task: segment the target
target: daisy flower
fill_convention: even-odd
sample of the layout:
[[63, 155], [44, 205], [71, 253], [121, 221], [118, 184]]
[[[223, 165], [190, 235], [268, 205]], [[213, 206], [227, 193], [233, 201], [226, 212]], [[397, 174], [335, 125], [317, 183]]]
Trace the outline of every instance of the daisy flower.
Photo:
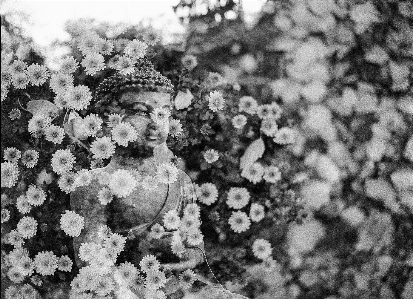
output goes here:
[[200, 202], [208, 206], [215, 202], [218, 198], [218, 190], [216, 186], [214, 184], [210, 183], [205, 183], [198, 187], [197, 185], [196, 189], [197, 197]]
[[[24, 242], [24, 240], [23, 238], [17, 230], [11, 230], [6, 236], [6, 243], [15, 246], [15, 248], [21, 248]], [[10, 254], [9, 255], [10, 257]]]
[[103, 55], [96, 53], [88, 53], [84, 58], [81, 63], [81, 64], [85, 69], [86, 74], [90, 75], [94, 75], [105, 68], [105, 63]]
[[16, 206], [18, 210], [21, 214], [26, 214], [30, 212], [32, 208], [31, 204], [29, 203], [27, 197], [24, 195], [22, 195], [18, 197], [16, 201]]
[[31, 84], [37, 86], [44, 84], [49, 77], [50, 76], [49, 72], [45, 66], [34, 63], [36, 64], [31, 64], [27, 69], [27, 74], [29, 78]]
[[249, 96], [243, 96], [239, 101], [239, 112], [245, 112], [251, 115], [252, 115], [256, 114], [258, 106], [257, 102], [253, 97]]
[[62, 174], [71, 171], [75, 162], [75, 156], [71, 153], [69, 149], [65, 149], [65, 150], [60, 149], [55, 152], [52, 156], [51, 162], [54, 173], [55, 172], [58, 174]]
[[126, 237], [124, 237], [116, 233], [114, 233], [110, 235], [110, 237], [105, 240], [104, 245], [106, 250], [110, 253], [114, 255], [117, 255], [123, 251], [126, 241]]
[[5, 298], [6, 299], [23, 299], [22, 293], [21, 293], [20, 289], [15, 286], [16, 285], [12, 285], [8, 287], [5, 290], [5, 294], [4, 292]]
[[261, 105], [257, 107], [257, 114], [260, 119], [265, 119], [271, 116], [271, 106], [267, 104], [263, 105]]
[[196, 230], [200, 227], [201, 223], [199, 219], [197, 218], [192, 217], [184, 216], [181, 221], [180, 226], [180, 230], [183, 232], [188, 232]]
[[113, 42], [110, 40], [105, 39], [103, 43], [101, 43], [99, 51], [102, 55], [109, 55], [113, 52], [114, 46]]
[[112, 130], [112, 139], [118, 144], [122, 146], [127, 146], [129, 142], [134, 142], [138, 137], [136, 131], [133, 126], [129, 123], [125, 122], [122, 122], [114, 127]]
[[99, 202], [103, 205], [107, 205], [109, 203], [113, 200], [113, 194], [109, 188], [107, 187], [103, 187], [98, 193], [98, 198]]
[[79, 258], [84, 261], [87, 262], [88, 262], [95, 258], [99, 253], [102, 248], [102, 246], [96, 243], [89, 242], [85, 242], [81, 244], [79, 248]]
[[226, 202], [228, 206], [234, 209], [240, 209], [246, 206], [248, 203], [250, 199], [250, 195], [247, 189], [246, 188], [238, 187], [233, 187], [229, 190]]
[[264, 260], [270, 257], [272, 253], [271, 243], [264, 239], [256, 239], [253, 244], [252, 247], [253, 252], [255, 257], [256, 257], [259, 259]]
[[171, 184], [178, 180], [178, 168], [172, 163], [163, 163], [158, 166], [157, 171], [156, 178], [157, 178], [159, 182], [166, 184]]
[[91, 144], [90, 151], [92, 152], [94, 160], [95, 159], [107, 159], [113, 156], [116, 147], [112, 142], [110, 137], [103, 136], [105, 137], [98, 138]]
[[54, 104], [59, 108], [57, 109], [63, 109], [67, 108], [68, 102], [68, 93], [60, 93], [56, 95], [55, 96], [53, 100]]
[[50, 88], [57, 94], [61, 94], [66, 92], [71, 88], [73, 87], [73, 83], [74, 79], [72, 75], [64, 73], [56, 73], [51, 75], [50, 82]]
[[40, 135], [44, 133], [45, 133], [46, 128], [51, 125], [51, 118], [43, 115], [41, 114], [35, 114], [30, 120], [28, 124], [28, 131], [33, 135]]
[[49, 251], [44, 251], [37, 254], [34, 259], [34, 263], [36, 268], [37, 273], [41, 274], [42, 275], [53, 275], [56, 270], [58, 266], [58, 259], [54, 254], [53, 252]]
[[180, 218], [176, 210], [170, 210], [164, 215], [163, 220], [164, 225], [166, 229], [175, 230], [179, 228], [180, 224]]
[[26, 193], [26, 196], [28, 203], [34, 206], [39, 206], [42, 204], [43, 204], [46, 199], [46, 193], [40, 188], [34, 185], [30, 185]]
[[114, 65], [115, 69], [119, 71], [120, 74], [125, 76], [126, 75], [132, 74], [135, 71], [134, 62], [130, 57], [123, 55], [124, 56], [120, 56], [118, 60]]
[[260, 221], [265, 217], [265, 213], [264, 206], [260, 204], [256, 203], [252, 203], [250, 208], [250, 212], [249, 214], [251, 221], [255, 222], [259, 222]]
[[195, 68], [198, 64], [197, 59], [194, 55], [186, 55], [182, 57], [181, 62], [184, 67], [190, 71]]
[[214, 149], [210, 149], [206, 151], [205, 151], [204, 155], [203, 155], [206, 162], [208, 163], [212, 163], [217, 161], [219, 157], [219, 153], [215, 150]]
[[254, 163], [248, 167], [244, 168], [241, 173], [241, 176], [245, 178], [254, 184], [255, 184], [261, 181], [264, 173], [264, 168], [260, 163], [256, 162]]
[[100, 38], [97, 34], [93, 33], [86, 33], [82, 35], [81, 35], [78, 40], [78, 47], [84, 56], [85, 55], [94, 53], [98, 53], [99, 49], [101, 48], [101, 44], [104, 42], [102, 38]]
[[76, 189], [75, 178], [76, 180], [76, 174], [72, 172], [66, 172], [65, 174], [64, 172], [58, 180], [58, 185], [60, 189], [64, 192], [68, 194]]
[[183, 132], [182, 124], [181, 123], [179, 119], [171, 119], [169, 123], [169, 133], [172, 137], [176, 137], [180, 136]]
[[241, 114], [239, 114], [232, 118], [232, 123], [235, 129], [241, 129], [246, 125], [247, 121], [247, 117]]
[[72, 237], [77, 237], [80, 235], [81, 231], [84, 227], [84, 218], [73, 211], [66, 210], [64, 214], [61, 215], [60, 222], [60, 226], [63, 231], [68, 235]]
[[61, 144], [63, 141], [65, 134], [65, 133], [64, 129], [58, 126], [54, 125], [49, 125], [45, 130], [45, 136], [46, 140], [54, 143], [55, 144]]
[[137, 60], [144, 57], [148, 46], [146, 43], [136, 39], [134, 39], [127, 44], [124, 50], [124, 53], [131, 58], [136, 61]]
[[224, 78], [218, 73], [213, 72], [209, 72], [207, 77], [205, 80], [205, 85], [209, 88], [214, 88], [224, 83]]
[[25, 72], [27, 68], [28, 64], [21, 60], [14, 60], [12, 64], [10, 66], [10, 70], [12, 73], [12, 75], [19, 74], [21, 74]]
[[282, 108], [276, 103], [274, 102], [269, 105], [269, 117], [276, 119], [278, 119], [280, 118], [282, 113]]
[[1, 187], [11, 188], [12, 187], [16, 184], [19, 176], [19, 171], [18, 167], [15, 163], [7, 162], [3, 162], [5, 163], [1, 163]]
[[124, 262], [119, 265], [117, 270], [118, 270], [117, 274], [119, 274], [121, 283], [122, 284], [127, 286], [131, 284], [132, 282], [136, 277], [139, 273], [139, 271], [132, 263], [128, 262]]
[[260, 129], [265, 135], [273, 138], [278, 131], [278, 126], [275, 119], [271, 118], [266, 118], [261, 122], [261, 126]]
[[23, 296], [23, 298], [31, 299], [38, 298], [38, 293], [34, 287], [29, 284], [25, 283], [27, 284], [22, 285], [20, 289], [20, 291]]
[[195, 219], [198, 219], [200, 216], [200, 207], [195, 203], [189, 203], [191, 204], [187, 204], [184, 210], [184, 216], [187, 217]]
[[18, 267], [12, 267], [8, 270], [7, 275], [8, 277], [12, 282], [17, 283], [21, 283], [24, 279], [25, 277], [22, 272], [20, 268]]
[[156, 223], [151, 227], [150, 236], [151, 238], [156, 239], [160, 239], [164, 235], [165, 231], [164, 227], [158, 223]]
[[17, 163], [21, 156], [21, 152], [17, 149], [13, 147], [9, 147], [4, 150], [4, 160], [5, 160], [12, 163]]
[[12, 78], [12, 82], [13, 86], [17, 89], [25, 89], [29, 83], [31, 81], [26, 73], [16, 73], [18, 74], [14, 74]]
[[60, 72], [64, 74], [70, 74], [74, 73], [77, 69], [79, 65], [75, 58], [72, 56], [67, 56], [61, 61], [60, 68]]
[[19, 259], [17, 264], [16, 266], [20, 268], [24, 276], [30, 276], [33, 274], [35, 266], [33, 261], [29, 256], [25, 255]]
[[221, 92], [217, 91], [212, 91], [207, 98], [208, 102], [208, 106], [211, 111], [216, 112], [219, 110], [223, 110], [225, 101]]
[[142, 271], [146, 273], [148, 273], [152, 271], [158, 271], [160, 267], [160, 264], [156, 257], [153, 255], [145, 255], [140, 262], [140, 266]]
[[113, 173], [109, 182], [109, 187], [113, 193], [115, 195], [119, 197], [126, 197], [130, 195], [136, 187], [137, 183], [135, 179], [132, 174], [128, 171], [127, 170], [119, 169]]
[[287, 127], [283, 127], [277, 131], [273, 139], [274, 142], [280, 144], [291, 144], [295, 142], [297, 134], [296, 130]]
[[19, 109], [15, 108], [14, 108], [10, 111], [9, 115], [8, 115], [11, 120], [16, 120], [21, 118], [21, 111]]
[[231, 228], [234, 232], [239, 233], [244, 232], [248, 230], [251, 224], [250, 220], [247, 214], [243, 212], [239, 211], [233, 211], [228, 221], [229, 224]]
[[91, 184], [93, 177], [92, 178], [92, 173], [90, 170], [84, 169], [80, 169], [76, 174], [75, 183], [76, 187], [87, 186]]
[[99, 130], [101, 130], [101, 127], [103, 123], [103, 121], [98, 115], [94, 114], [89, 114], [91, 115], [87, 115], [83, 120], [82, 123], [85, 128], [85, 132], [87, 136], [90, 136], [95, 137]]
[[152, 270], [147, 272], [145, 283], [146, 288], [154, 290], [157, 290], [165, 286], [167, 280], [164, 272], [157, 270]]
[[179, 275], [179, 282], [182, 289], [187, 290], [191, 288], [196, 279], [195, 276], [195, 274], [191, 269], [187, 269]]
[[199, 229], [198, 230], [190, 231], [187, 234], [187, 240], [188, 244], [192, 246], [196, 246], [201, 244], [203, 240], [203, 235]]
[[111, 114], [108, 116], [108, 120], [107, 125], [109, 127], [114, 127], [122, 122], [122, 118], [124, 117], [118, 114]]
[[112, 277], [110, 276], [104, 275], [106, 276], [100, 276], [95, 289], [96, 294], [103, 297], [104, 296], [109, 295], [115, 288], [115, 282], [114, 282]]
[[6, 209], [1, 209], [1, 223], [3, 223], [7, 222], [10, 218], [10, 211]]
[[65, 255], [66, 256], [61, 256], [58, 260], [58, 270], [66, 272], [71, 272], [73, 264], [73, 263], [69, 256]]
[[83, 85], [79, 85], [72, 88], [68, 91], [68, 107], [75, 110], [79, 110], [86, 109], [90, 103], [92, 99], [92, 94], [88, 86]]
[[264, 173], [263, 177], [266, 182], [273, 183], [277, 183], [280, 179], [281, 181], [281, 173], [278, 167], [274, 166], [269, 166], [264, 168]]

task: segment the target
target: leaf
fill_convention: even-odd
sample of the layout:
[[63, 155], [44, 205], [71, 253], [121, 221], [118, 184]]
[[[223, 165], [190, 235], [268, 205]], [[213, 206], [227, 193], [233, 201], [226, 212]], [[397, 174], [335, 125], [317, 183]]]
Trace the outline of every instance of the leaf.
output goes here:
[[260, 138], [251, 143], [245, 151], [243, 155], [240, 159], [240, 166], [241, 170], [250, 166], [260, 158], [261, 158], [264, 153], [265, 149], [264, 141]]

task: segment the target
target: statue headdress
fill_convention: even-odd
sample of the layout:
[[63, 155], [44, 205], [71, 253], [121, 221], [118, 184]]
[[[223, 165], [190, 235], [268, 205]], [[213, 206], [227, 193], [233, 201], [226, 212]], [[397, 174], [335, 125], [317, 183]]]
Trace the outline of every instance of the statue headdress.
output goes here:
[[96, 105], [100, 106], [103, 105], [107, 105], [114, 101], [117, 101], [121, 94], [128, 91], [147, 91], [173, 93], [174, 89], [170, 80], [154, 69], [153, 65], [147, 58], [140, 58], [137, 63], [134, 72], [128, 75], [124, 75], [117, 73], [103, 80], [96, 89], [94, 96]]

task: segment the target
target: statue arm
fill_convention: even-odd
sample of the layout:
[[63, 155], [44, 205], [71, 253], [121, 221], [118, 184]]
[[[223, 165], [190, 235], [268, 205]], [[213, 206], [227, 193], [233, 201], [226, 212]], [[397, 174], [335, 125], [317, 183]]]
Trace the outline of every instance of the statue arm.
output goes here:
[[77, 188], [70, 196], [70, 200], [71, 208], [78, 214], [84, 217], [84, 227], [79, 236], [73, 238], [73, 244], [75, 257], [75, 261], [78, 267], [82, 267], [87, 264], [79, 258], [79, 248], [83, 242], [97, 242], [97, 232], [102, 225], [106, 225], [106, 216], [105, 211], [106, 207], [99, 202], [97, 195], [99, 191], [97, 187], [94, 187], [93, 183], [88, 186]]

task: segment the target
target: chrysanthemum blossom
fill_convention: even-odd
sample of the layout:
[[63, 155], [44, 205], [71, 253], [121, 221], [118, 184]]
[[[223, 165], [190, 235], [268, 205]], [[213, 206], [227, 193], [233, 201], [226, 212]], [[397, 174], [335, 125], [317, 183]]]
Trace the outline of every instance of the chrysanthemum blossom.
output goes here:
[[48, 70], [47, 70], [46, 66], [35, 63], [36, 64], [31, 64], [27, 69], [27, 74], [32, 85], [39, 86], [45, 83], [47, 79], [48, 79], [50, 75]]
[[15, 163], [7, 162], [3, 162], [5, 163], [1, 163], [1, 187], [11, 188], [12, 187], [16, 184], [19, 176], [19, 171], [18, 167]]
[[260, 119], [265, 119], [271, 116], [271, 106], [268, 104], [264, 104], [266, 105], [261, 105], [257, 107], [257, 114]]
[[64, 256], [59, 257], [58, 262], [58, 270], [66, 272], [70, 272], [72, 270], [73, 262], [70, 258], [70, 257], [66, 255]]
[[199, 186], [196, 187], [197, 200], [206, 205], [210, 205], [215, 202], [218, 198], [218, 190], [216, 186], [214, 184], [210, 183], [205, 183]]
[[20, 283], [24, 280], [24, 276], [20, 268], [18, 267], [12, 267], [8, 270], [7, 275], [8, 279], [15, 283]]
[[297, 134], [296, 130], [293, 129], [288, 127], [285, 127], [281, 128], [276, 132], [274, 137], [273, 140], [275, 143], [282, 144], [292, 144], [295, 142], [297, 135]]
[[275, 136], [278, 130], [278, 126], [276, 120], [273, 118], [265, 118], [261, 123], [261, 127], [260, 129], [266, 136], [273, 137]]
[[136, 61], [137, 60], [140, 58], [144, 57], [148, 46], [146, 43], [136, 39], [134, 39], [127, 44], [124, 50], [124, 53], [131, 58]]
[[181, 287], [185, 290], [187, 290], [191, 288], [196, 279], [195, 277], [196, 277], [195, 273], [191, 269], [187, 269], [179, 275], [179, 282]]
[[27, 67], [27, 63], [21, 60], [14, 60], [12, 64], [10, 66], [10, 70], [12, 73], [12, 75], [17, 74], [24, 73], [26, 71]]
[[223, 97], [222, 93], [218, 91], [212, 91], [207, 98], [208, 102], [208, 106], [211, 111], [216, 112], [219, 110], [223, 110], [224, 108], [225, 99]]
[[226, 202], [228, 206], [234, 209], [240, 209], [246, 206], [248, 203], [250, 199], [250, 195], [247, 189], [242, 187], [234, 187], [229, 190], [227, 200]]
[[98, 193], [98, 198], [99, 202], [103, 205], [107, 205], [109, 203], [113, 200], [113, 195], [112, 191], [108, 188], [107, 187], [103, 187]]
[[73, 83], [74, 79], [72, 75], [65, 73], [56, 73], [51, 75], [50, 83], [50, 87], [56, 94], [60, 94], [65, 93], [71, 88], [73, 87]]
[[161, 224], [157, 223], [151, 227], [150, 237], [155, 239], [159, 239], [164, 235], [165, 231], [165, 229]]
[[197, 58], [193, 55], [186, 55], [182, 57], [181, 62], [184, 67], [189, 70], [190, 70], [194, 69], [197, 65], [198, 63]]
[[58, 266], [58, 259], [54, 254], [53, 252], [49, 251], [44, 251], [37, 254], [34, 259], [35, 266], [36, 268], [36, 272], [42, 275], [53, 275], [55, 272]]
[[40, 188], [34, 185], [30, 185], [26, 193], [27, 200], [29, 203], [30, 204], [34, 206], [39, 206], [44, 203], [44, 202], [46, 199], [46, 193]]
[[207, 163], [212, 163], [216, 162], [219, 158], [219, 154], [216, 150], [212, 149], [208, 149], [210, 150], [205, 151], [204, 156], [204, 158]]
[[182, 125], [179, 119], [171, 119], [169, 123], [169, 135], [173, 137], [178, 137], [182, 135], [183, 131]]
[[7, 222], [10, 218], [10, 211], [7, 209], [1, 209], [1, 223], [3, 223]]
[[261, 163], [256, 162], [247, 167], [246, 167], [242, 170], [241, 175], [241, 176], [245, 178], [254, 184], [255, 184], [261, 181], [264, 173], [264, 168], [261, 164]]
[[47, 127], [45, 131], [45, 139], [55, 144], [61, 144], [63, 141], [65, 134], [65, 133], [64, 129], [58, 126], [54, 125], [51, 125]]
[[139, 273], [139, 271], [132, 263], [128, 262], [124, 262], [119, 265], [116, 272], [115, 273], [114, 277], [116, 282], [117, 282], [121, 285], [127, 286], [131, 285], [133, 281], [137, 276]]
[[148, 273], [151, 271], [155, 271], [159, 270], [160, 266], [160, 264], [156, 257], [153, 255], [145, 255], [140, 262], [140, 266], [142, 271], [146, 273]]
[[16, 200], [16, 206], [18, 210], [21, 214], [26, 214], [30, 212], [32, 208], [32, 206], [28, 201], [26, 196], [24, 195], [20, 195]]
[[51, 125], [51, 118], [43, 115], [44, 114], [36, 114], [29, 120], [28, 127], [28, 131], [33, 135], [37, 136], [45, 133], [46, 128]]
[[80, 169], [76, 174], [75, 183], [76, 187], [89, 186], [91, 183], [93, 178], [92, 173], [90, 170], [86, 169]]
[[60, 72], [66, 74], [70, 74], [74, 73], [77, 69], [79, 65], [75, 58], [72, 56], [67, 56], [61, 61], [60, 66]]
[[[166, 276], [165, 278], [165, 273], [159, 270], [152, 270], [154, 271], [149, 271], [146, 276], [145, 285], [148, 290], [158, 290], [163, 287], [164, 287], [167, 281]], [[160, 297], [156, 297], [154, 298], [158, 298]]]
[[88, 32], [83, 34], [78, 38], [78, 47], [80, 51], [81, 51], [83, 55], [86, 55], [94, 53], [98, 53], [102, 43], [104, 42], [102, 38], [100, 38], [96, 33], [92, 33]]
[[58, 185], [60, 189], [64, 192], [68, 194], [76, 189], [76, 183], [75, 185], [76, 178], [76, 174], [72, 172], [64, 172], [58, 180]]
[[102, 248], [103, 247], [99, 244], [91, 242], [84, 242], [86, 243], [82, 243], [79, 248], [79, 258], [84, 261], [87, 262], [91, 261], [93, 259], [98, 256], [99, 253]]
[[180, 224], [180, 218], [176, 210], [170, 210], [164, 215], [163, 220], [163, 221], [165, 228], [172, 230], [175, 230], [179, 228]]
[[245, 115], [239, 114], [232, 118], [232, 123], [235, 129], [241, 129], [246, 125], [247, 121], [247, 117]]
[[57, 150], [52, 156], [51, 162], [54, 173], [55, 172], [58, 174], [62, 174], [71, 171], [75, 162], [75, 156], [71, 153], [69, 149], [64, 149], [66, 150]]
[[17, 148], [11, 147], [9, 147], [4, 150], [4, 160], [5, 160], [12, 163], [17, 163], [21, 156], [21, 152]]
[[127, 75], [131, 74], [135, 71], [134, 62], [130, 57], [123, 55], [125, 56], [120, 56], [118, 60], [115, 64], [114, 66], [116, 70], [118, 70], [121, 75]]
[[157, 174], [156, 176], [159, 181], [160, 182], [166, 184], [171, 184], [175, 182], [177, 180], [179, 171], [177, 167], [172, 163], [163, 163], [158, 166], [157, 170]]
[[115, 195], [119, 197], [127, 197], [133, 192], [137, 185], [137, 183], [135, 179], [132, 174], [128, 171], [127, 170], [119, 169], [112, 174], [109, 183], [109, 187], [113, 193]]
[[29, 83], [31, 81], [26, 73], [19, 73], [12, 76], [12, 83], [15, 88], [18, 89], [25, 89]]
[[234, 232], [239, 233], [247, 231], [250, 228], [251, 222], [248, 216], [245, 212], [237, 211], [233, 211], [229, 219], [228, 220], [230, 227]]
[[281, 181], [281, 172], [278, 167], [274, 166], [269, 166], [264, 168], [264, 173], [263, 177], [266, 182], [273, 183], [277, 183], [280, 179]]
[[107, 159], [111, 157], [112, 157], [115, 152], [115, 146], [112, 142], [111, 138], [109, 137], [103, 136], [105, 137], [97, 138], [91, 145], [91, 146], [90, 150], [93, 155], [94, 160], [95, 159]]
[[102, 55], [109, 55], [113, 52], [114, 46], [113, 42], [110, 40], [104, 40], [104, 41], [101, 45], [99, 51]]
[[80, 234], [84, 226], [84, 217], [83, 217], [72, 211], [66, 210], [64, 214], [61, 215], [60, 222], [60, 226], [63, 231], [68, 235], [72, 237], [78, 237]]
[[249, 96], [243, 96], [239, 101], [239, 112], [244, 112], [249, 114], [252, 115], [256, 114], [258, 106], [257, 102], [253, 97]]
[[122, 146], [127, 146], [129, 142], [133, 142], [137, 140], [138, 136], [136, 131], [133, 126], [129, 123], [125, 122], [122, 122], [114, 127], [112, 131], [112, 139], [118, 144]]
[[256, 257], [259, 259], [264, 260], [270, 257], [272, 253], [272, 250], [270, 242], [264, 239], [256, 239], [253, 244], [252, 247], [253, 252], [255, 257]]
[[87, 108], [90, 103], [92, 99], [92, 94], [88, 86], [83, 85], [79, 85], [74, 87], [69, 90], [67, 95], [68, 97], [68, 107], [75, 110], [82, 110]]
[[249, 214], [251, 221], [256, 222], [258, 222], [265, 218], [265, 210], [263, 205], [256, 203], [252, 203], [250, 208], [250, 212]]
[[187, 232], [187, 241], [190, 246], [195, 246], [200, 245], [203, 241], [203, 235], [199, 229], [195, 229], [197, 230], [191, 230]]
[[116, 233], [113, 233], [105, 240], [104, 245], [105, 249], [111, 254], [116, 255], [120, 254], [123, 250], [126, 242], [126, 237], [124, 237]]
[[200, 216], [200, 208], [198, 204], [194, 203], [190, 203], [189, 205], [188, 203], [184, 209], [184, 216], [187, 217], [195, 219], [198, 219]]
[[31, 217], [26, 216], [21, 219], [20, 220], [17, 225], [17, 230], [19, 233], [24, 239], [28, 239], [32, 237], [36, 234], [38, 224], [36, 220], [32, 217]]
[[95, 137], [99, 130], [101, 130], [101, 127], [103, 123], [103, 121], [98, 115], [94, 114], [89, 114], [91, 115], [88, 115], [84, 118], [82, 123], [85, 128], [85, 132], [87, 136], [90, 136]]
[[82, 65], [85, 69], [86, 74], [89, 75], [93, 76], [94, 75], [105, 68], [105, 63], [103, 55], [96, 53], [88, 53], [83, 59], [81, 63]]

